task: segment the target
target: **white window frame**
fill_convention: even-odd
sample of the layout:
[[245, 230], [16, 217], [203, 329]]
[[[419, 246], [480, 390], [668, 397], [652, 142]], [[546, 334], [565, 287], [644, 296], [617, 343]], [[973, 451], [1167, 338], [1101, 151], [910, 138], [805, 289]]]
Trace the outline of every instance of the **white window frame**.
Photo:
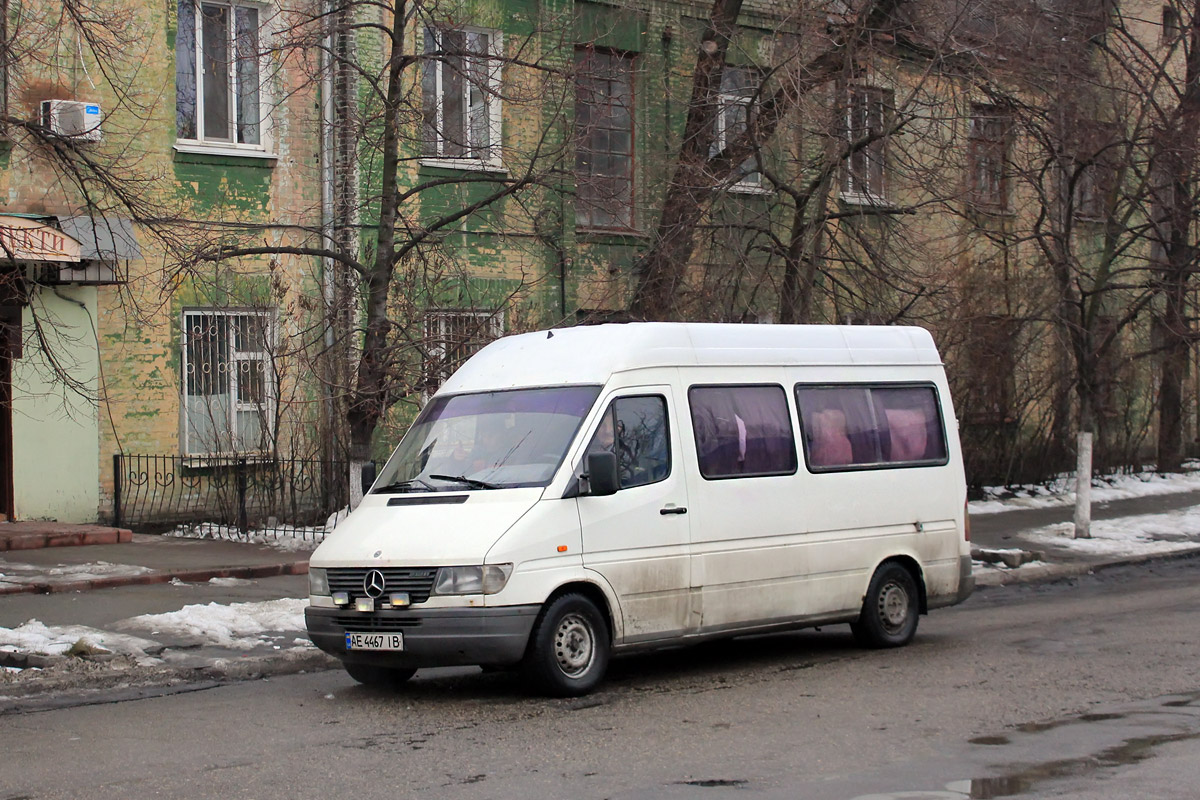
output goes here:
[[[194, 60], [195, 71], [192, 87], [195, 94], [195, 138], [181, 137], [177, 128], [176, 151], [222, 155], [274, 157], [271, 118], [271, 104], [268, 89], [269, 60], [265, 56], [264, 41], [272, 35], [267, 21], [270, 9], [266, 4], [237, 0], [188, 0], [192, 3]], [[203, 9], [204, 5], [228, 8], [227, 46], [231, 59], [228, 69], [229, 118], [233, 136], [229, 138], [209, 135], [204, 128]], [[255, 10], [258, 15], [258, 88], [258, 144], [240, 143], [236, 141], [239, 105], [237, 60], [233, 56], [236, 46], [236, 12], [238, 8]], [[177, 76], [176, 81], [177, 99], [179, 89]]]
[[[238, 412], [255, 412], [259, 414], [266, 429], [265, 439], [273, 439], [276, 403], [274, 365], [271, 353], [276, 343], [277, 321], [275, 311], [249, 308], [215, 308], [199, 307], [184, 309], [182, 313], [181, 362], [181, 436], [184, 456], [226, 455], [236, 453], [263, 453], [259, 449], [243, 451], [232, 449], [227, 451], [207, 449], [198, 444], [194, 448], [191, 439], [192, 426], [188, 418], [188, 400], [190, 396], [188, 390], [189, 368], [189, 336], [192, 328], [189, 317], [224, 317], [230, 320], [227, 330], [231, 332], [234, 318], [254, 318], [262, 320], [265, 350], [253, 351], [238, 351], [232, 334], [228, 334], [227, 351], [224, 356], [228, 366], [229, 377], [228, 394], [231, 399], [226, 428], [220, 435], [227, 435], [231, 444], [237, 442], [239, 435], [237, 424]], [[239, 399], [239, 366], [243, 362], [262, 362], [263, 398], [261, 403], [244, 402]]]
[[[888, 137], [885, 135], [849, 155], [843, 165], [841, 198], [844, 202], [862, 205], [887, 205], [888, 187]], [[847, 88], [847, 102], [844, 123], [844, 140], [849, 145], [855, 141], [852, 137], [856, 129], [854, 116], [861, 111], [868, 114], [862, 129], [870, 130], [870, 113], [876, 108], [880, 109], [880, 125], [886, 129], [891, 108], [889, 101], [892, 91], [883, 87], [867, 85], [853, 85]], [[862, 157], [867, 168], [866, 186], [858, 186], [850, 162], [857, 157]], [[878, 162], [880, 187], [871, 186], [871, 165]], [[858, 103], [859, 98], [866, 98], [866, 103]]]
[[[761, 74], [754, 68], [726, 64], [723, 70], [722, 86], [718, 99], [718, 107], [713, 152], [718, 154], [728, 145], [727, 132], [734, 123], [730, 118], [733, 112], [740, 107], [745, 110], [747, 117], [756, 98], [761, 81]], [[766, 193], [762, 185], [763, 177], [760, 171], [756, 170], [743, 175], [730, 185], [729, 191], [749, 193]], [[753, 91], [727, 91], [723, 77], [731, 70], [736, 70], [747, 74], [749, 80], [753, 82]], [[752, 155], [748, 161], [757, 161], [758, 156]]]
[[[426, 48], [426, 35], [433, 34], [438, 52], [443, 52], [443, 35], [449, 31], [488, 36], [486, 59], [487, 85], [483, 91], [487, 112], [488, 141], [484, 157], [447, 155], [444, 151], [445, 146], [444, 95], [444, 75], [447, 65], [444, 60], [428, 58], [423, 66], [434, 70], [435, 118], [434, 138], [436, 154], [424, 154], [424, 140], [421, 161], [422, 165], [459, 169], [490, 171], [503, 171], [501, 138], [502, 128], [502, 104], [501, 100], [503, 40], [501, 32], [491, 29], [467, 26], [449, 26], [427, 25], [420, 28], [419, 48], [423, 56], [430, 52]], [[468, 75], [464, 75], [462, 105], [465, 140], [471, 137], [470, 110], [470, 94], [472, 83]], [[479, 150], [473, 142], [465, 141], [466, 149], [473, 152]], [[473, 57], [464, 53], [464, 61]]]
[[[427, 364], [423, 365], [424, 398], [429, 399], [459, 365], [448, 366], [445, 362], [447, 355], [446, 342], [453, 332], [454, 322], [465, 322], [479, 329], [478, 346], [474, 346], [467, 358], [487, 343], [501, 337], [504, 332], [503, 311], [437, 308], [426, 311], [423, 320], [423, 334]], [[431, 362], [439, 365], [431, 372], [427, 365]]]

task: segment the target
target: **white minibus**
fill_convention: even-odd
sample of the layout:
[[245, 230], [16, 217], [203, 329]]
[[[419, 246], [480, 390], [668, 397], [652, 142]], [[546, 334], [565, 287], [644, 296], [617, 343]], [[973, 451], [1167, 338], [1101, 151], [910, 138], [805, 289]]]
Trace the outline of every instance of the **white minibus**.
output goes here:
[[398, 685], [423, 666], [518, 667], [539, 691], [558, 696], [581, 695], [598, 685], [613, 654], [718, 638], [845, 622], [866, 647], [896, 647], [913, 639], [921, 613], [963, 601], [973, 590], [964, 476], [957, 426], [941, 361], [929, 332], [912, 327], [628, 323], [557, 329], [502, 338], [481, 349], [431, 397], [360, 504], [313, 553], [306, 623], [313, 643], [340, 659], [350, 676], [366, 684]]

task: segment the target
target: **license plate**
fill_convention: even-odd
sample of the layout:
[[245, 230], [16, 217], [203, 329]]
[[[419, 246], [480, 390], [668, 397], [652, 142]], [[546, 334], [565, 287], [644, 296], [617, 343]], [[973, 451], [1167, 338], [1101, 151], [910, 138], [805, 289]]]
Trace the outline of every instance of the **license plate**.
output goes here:
[[403, 650], [403, 633], [352, 633], [348, 632], [345, 634], [346, 650], [371, 650], [394, 651]]

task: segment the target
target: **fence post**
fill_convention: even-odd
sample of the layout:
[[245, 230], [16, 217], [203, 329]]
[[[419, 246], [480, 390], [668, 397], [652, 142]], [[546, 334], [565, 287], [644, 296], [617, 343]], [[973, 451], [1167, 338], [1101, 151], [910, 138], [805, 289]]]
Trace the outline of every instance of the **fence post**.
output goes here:
[[238, 501], [238, 521], [239, 533], [248, 534], [248, 521], [246, 497], [247, 491], [246, 458], [240, 456], [236, 461], [235, 469]]
[[121, 509], [122, 493], [121, 485], [122, 483], [122, 456], [119, 452], [113, 455], [113, 473], [114, 479], [113, 502], [113, 525], [118, 528], [121, 526], [122, 508]]

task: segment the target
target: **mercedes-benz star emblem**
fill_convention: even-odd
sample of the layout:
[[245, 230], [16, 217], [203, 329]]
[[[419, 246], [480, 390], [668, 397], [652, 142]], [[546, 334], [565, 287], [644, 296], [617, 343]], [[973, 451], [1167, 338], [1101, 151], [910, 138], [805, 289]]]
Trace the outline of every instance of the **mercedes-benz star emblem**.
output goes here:
[[379, 570], [371, 570], [365, 575], [363, 586], [366, 595], [371, 598], [376, 599], [383, 595], [385, 588], [385, 579], [383, 573]]

